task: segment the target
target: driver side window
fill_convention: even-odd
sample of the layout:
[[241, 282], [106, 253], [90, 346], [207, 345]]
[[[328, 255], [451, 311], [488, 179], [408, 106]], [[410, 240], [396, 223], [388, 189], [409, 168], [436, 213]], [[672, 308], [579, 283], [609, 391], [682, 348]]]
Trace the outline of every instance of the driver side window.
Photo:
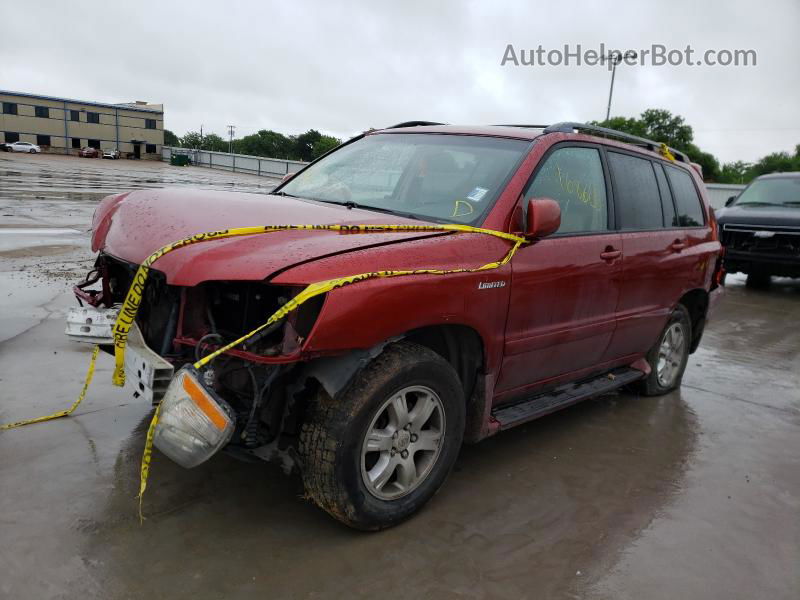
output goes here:
[[596, 148], [574, 147], [559, 148], [550, 154], [529, 185], [525, 193], [526, 206], [529, 199], [539, 197], [553, 198], [561, 207], [561, 225], [556, 233], [569, 233], [603, 231], [608, 230], [608, 219], [605, 181], [599, 152]]

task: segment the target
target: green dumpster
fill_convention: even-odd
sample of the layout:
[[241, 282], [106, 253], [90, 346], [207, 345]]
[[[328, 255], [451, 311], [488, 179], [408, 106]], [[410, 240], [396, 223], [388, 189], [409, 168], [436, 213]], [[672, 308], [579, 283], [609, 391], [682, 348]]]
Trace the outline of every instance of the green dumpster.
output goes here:
[[174, 166], [187, 166], [190, 162], [189, 156], [184, 154], [172, 154], [170, 160], [170, 164]]

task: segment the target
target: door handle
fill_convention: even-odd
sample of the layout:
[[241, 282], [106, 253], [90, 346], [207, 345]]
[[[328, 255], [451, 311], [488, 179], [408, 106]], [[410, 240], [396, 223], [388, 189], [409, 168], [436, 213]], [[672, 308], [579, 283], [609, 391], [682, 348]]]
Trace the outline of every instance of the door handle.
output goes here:
[[670, 246], [672, 250], [676, 252], [680, 252], [681, 251], [687, 247], [686, 243], [680, 240], [675, 240]]
[[618, 258], [622, 255], [622, 250], [617, 250], [610, 246], [608, 246], [604, 251], [600, 253], [600, 258], [604, 260], [611, 261]]

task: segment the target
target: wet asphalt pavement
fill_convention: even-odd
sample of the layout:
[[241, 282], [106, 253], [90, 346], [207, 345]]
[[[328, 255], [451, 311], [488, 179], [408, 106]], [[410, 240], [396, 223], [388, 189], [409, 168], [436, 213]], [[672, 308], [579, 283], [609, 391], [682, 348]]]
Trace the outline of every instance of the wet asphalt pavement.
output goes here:
[[[0, 433], [0, 598], [323, 598], [352, 597], [672, 599], [699, 598], [796, 599], [800, 597], [800, 281], [776, 280], [768, 291], [753, 291], [734, 276], [697, 353], [691, 356], [681, 391], [657, 399], [624, 393], [592, 400], [462, 450], [455, 472], [435, 499], [415, 518], [392, 530], [368, 535], [346, 529], [303, 499], [301, 482], [271, 465], [242, 463], [221, 455], [193, 470], [183, 470], [155, 451], [142, 526], [136, 514], [140, 454], [151, 409], [111, 383], [112, 358], [102, 353], [89, 395], [73, 417]], [[74, 302], [68, 289], [92, 264], [86, 232], [96, 201], [108, 193], [139, 187], [183, 186], [266, 192], [275, 182], [247, 175], [136, 162], [0, 154], [0, 423], [45, 414], [70, 406], [81, 387], [91, 348], [66, 340], [63, 315]]]

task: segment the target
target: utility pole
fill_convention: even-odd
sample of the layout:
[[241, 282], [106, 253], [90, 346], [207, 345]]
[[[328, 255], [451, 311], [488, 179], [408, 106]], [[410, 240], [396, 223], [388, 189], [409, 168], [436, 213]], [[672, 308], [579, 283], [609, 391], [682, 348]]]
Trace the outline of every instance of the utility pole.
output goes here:
[[202, 149], [203, 143], [203, 124], [201, 124], [200, 131], [200, 149]]
[[612, 64], [612, 72], [610, 88], [605, 122], [607, 123], [610, 117], [610, 113], [613, 91], [616, 66], [624, 59], [636, 59], [638, 55], [633, 51], [627, 51], [624, 55], [617, 51], [602, 57], [605, 60], [611, 60]]
[[237, 126], [233, 125], [228, 125], [229, 135], [229, 153], [233, 154], [232, 153], [232, 141], [234, 133], [235, 127]]

